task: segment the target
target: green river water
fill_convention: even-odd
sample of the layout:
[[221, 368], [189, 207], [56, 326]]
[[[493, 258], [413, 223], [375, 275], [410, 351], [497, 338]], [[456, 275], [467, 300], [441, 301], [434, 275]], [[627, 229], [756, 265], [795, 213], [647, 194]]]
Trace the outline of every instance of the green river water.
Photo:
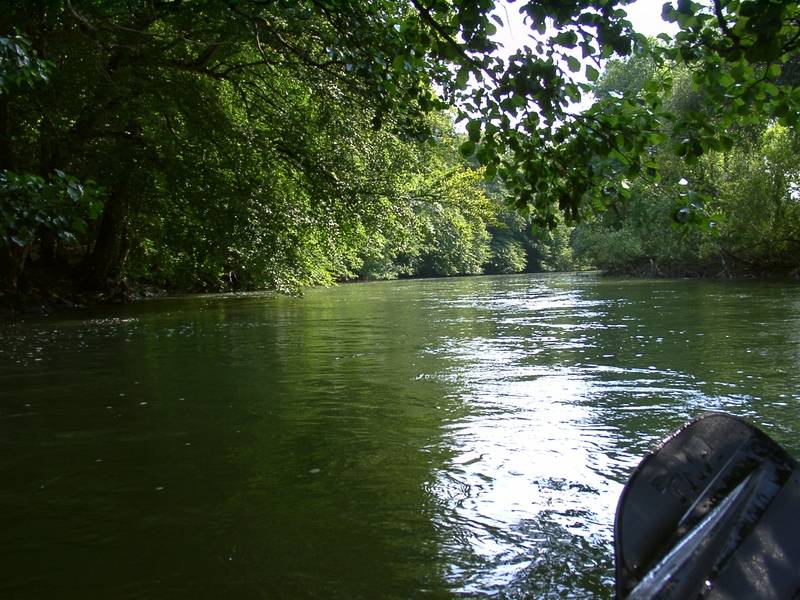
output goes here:
[[614, 280], [580, 275], [547, 275], [374, 283], [308, 291], [302, 299], [261, 295], [175, 298], [0, 326], [0, 598], [195, 598], [344, 599], [613, 597], [613, 511], [627, 476], [642, 456], [676, 426], [705, 410], [721, 410], [747, 417], [800, 457], [800, 284]]

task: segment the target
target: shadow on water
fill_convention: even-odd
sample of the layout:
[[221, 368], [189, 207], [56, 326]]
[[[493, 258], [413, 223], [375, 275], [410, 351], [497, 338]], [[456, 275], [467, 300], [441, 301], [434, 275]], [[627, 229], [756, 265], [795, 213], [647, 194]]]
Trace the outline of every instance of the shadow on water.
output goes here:
[[522, 276], [381, 283], [310, 291], [302, 300], [261, 295], [175, 299], [101, 311], [64, 321], [33, 321], [0, 328], [0, 518], [3, 597], [459, 598], [612, 597], [612, 524], [617, 498], [632, 467], [663, 436], [686, 419], [710, 408], [747, 416], [797, 453], [800, 315], [797, 284], [611, 280], [569, 276]]

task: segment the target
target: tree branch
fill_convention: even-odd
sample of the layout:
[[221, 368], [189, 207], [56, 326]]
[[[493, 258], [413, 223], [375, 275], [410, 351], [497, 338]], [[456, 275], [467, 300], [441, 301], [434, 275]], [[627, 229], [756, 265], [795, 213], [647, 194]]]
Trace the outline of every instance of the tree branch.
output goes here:
[[741, 41], [738, 35], [734, 34], [730, 28], [725, 18], [723, 13], [721, 0], [714, 0], [714, 12], [718, 23], [723, 34], [734, 42], [735, 47], [739, 47]]
[[480, 71], [484, 71], [483, 66], [466, 52], [462, 45], [456, 40], [434, 19], [429, 10], [425, 7], [417, 0], [411, 0], [413, 5], [417, 10], [424, 22], [428, 24], [433, 30], [465, 60], [475, 68]]

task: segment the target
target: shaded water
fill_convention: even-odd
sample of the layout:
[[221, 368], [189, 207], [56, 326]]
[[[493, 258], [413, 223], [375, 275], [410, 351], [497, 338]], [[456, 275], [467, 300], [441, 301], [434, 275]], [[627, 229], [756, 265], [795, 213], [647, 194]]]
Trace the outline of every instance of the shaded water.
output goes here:
[[608, 280], [582, 276], [523, 276], [366, 284], [311, 291], [301, 300], [266, 295], [173, 299], [0, 327], [0, 598], [473, 598], [612, 597], [612, 523], [617, 498], [632, 467], [664, 435], [702, 410], [717, 409], [748, 417], [800, 456], [800, 285], [788, 284]]

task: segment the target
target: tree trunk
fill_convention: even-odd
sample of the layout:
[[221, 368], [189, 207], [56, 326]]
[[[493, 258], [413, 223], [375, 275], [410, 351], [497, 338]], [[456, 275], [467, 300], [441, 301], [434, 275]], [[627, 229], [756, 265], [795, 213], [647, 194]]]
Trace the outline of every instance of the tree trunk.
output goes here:
[[82, 284], [87, 290], [108, 291], [115, 289], [121, 278], [129, 244], [127, 239], [128, 233], [128, 220], [130, 211], [131, 195], [135, 197], [136, 191], [131, 189], [131, 183], [136, 162], [135, 158], [136, 148], [140, 141], [140, 128], [137, 122], [131, 122], [127, 129], [133, 133], [130, 140], [122, 140], [113, 153], [118, 160], [118, 169], [113, 178], [115, 182], [110, 188], [110, 193], [106, 199], [98, 233], [92, 250], [83, 263], [83, 277]]
[[85, 258], [82, 268], [84, 274], [82, 284], [87, 289], [101, 291], [106, 291], [115, 287], [121, 277], [123, 264], [126, 253], [128, 202], [125, 190], [118, 190], [107, 199], [97, 237], [92, 252]]

